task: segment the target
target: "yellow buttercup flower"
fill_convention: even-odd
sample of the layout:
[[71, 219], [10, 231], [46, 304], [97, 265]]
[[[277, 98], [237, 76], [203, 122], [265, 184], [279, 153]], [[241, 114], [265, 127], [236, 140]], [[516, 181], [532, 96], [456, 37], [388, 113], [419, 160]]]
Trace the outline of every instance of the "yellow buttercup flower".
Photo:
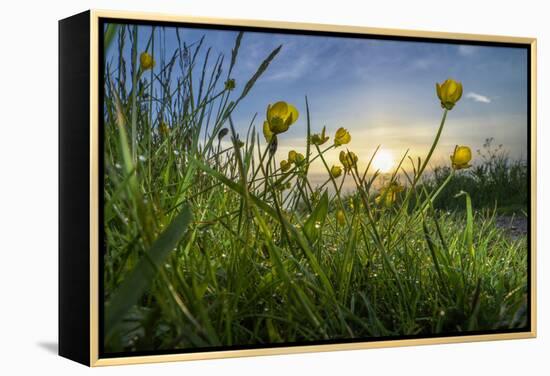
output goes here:
[[331, 175], [334, 179], [339, 177], [342, 173], [342, 169], [340, 166], [334, 165], [331, 168], [330, 173]]
[[284, 172], [288, 171], [291, 167], [291, 163], [285, 160], [282, 160], [280, 163], [280, 168], [282, 172]]
[[315, 144], [316, 145], [321, 145], [327, 142], [329, 138], [328, 136], [325, 136], [326, 128], [324, 126], [321, 134], [313, 134], [311, 137], [311, 143]]
[[159, 125], [159, 132], [162, 136], [166, 136], [169, 134], [170, 130], [167, 124], [163, 121], [161, 121]]
[[226, 90], [232, 91], [231, 90], [235, 89], [236, 85], [236, 83], [235, 79], [228, 79], [225, 83], [224, 85]]
[[277, 186], [277, 189], [282, 192], [283, 191], [291, 188], [291, 183], [289, 182], [284, 183], [286, 184], [281, 184]]
[[468, 168], [472, 166], [468, 163], [471, 161], [472, 157], [471, 149], [467, 146], [460, 146], [456, 145], [454, 152], [450, 157], [453, 169], [458, 170]]
[[441, 103], [442, 108], [449, 110], [451, 110], [461, 97], [463, 90], [462, 84], [452, 79], [448, 79], [442, 84], [436, 83], [436, 91]]
[[272, 105], [268, 105], [267, 109], [266, 118], [270, 132], [273, 134], [279, 134], [287, 131], [290, 126], [295, 123], [298, 118], [299, 114], [297, 110], [294, 106], [283, 101], [279, 101]]
[[263, 131], [264, 137], [267, 143], [269, 143], [271, 140], [274, 134], [272, 133], [270, 129], [269, 124], [267, 121], [264, 121], [263, 126]]
[[338, 210], [336, 215], [336, 219], [338, 224], [343, 226], [344, 224], [345, 226], [345, 215], [343, 211], [342, 210]]
[[290, 164], [295, 163], [293, 164], [298, 164], [302, 163], [305, 159], [304, 155], [294, 150], [290, 150], [288, 154], [288, 161]]
[[343, 166], [345, 171], [348, 171], [357, 164], [358, 158], [355, 153], [351, 152], [352, 151], [347, 152], [341, 151], [339, 157], [339, 159]]
[[383, 204], [388, 207], [392, 205], [396, 201], [398, 194], [404, 190], [404, 187], [397, 182], [393, 182], [385, 187], [381, 189], [379, 194], [374, 201], [378, 204]]
[[351, 135], [345, 128], [341, 127], [336, 131], [334, 138], [334, 145], [337, 146], [348, 144], [351, 140]]
[[140, 56], [140, 64], [143, 71], [153, 68], [155, 65], [155, 61], [152, 56], [148, 53], [146, 52], [142, 52]]
[[294, 163], [296, 162], [297, 152], [294, 150], [290, 150], [288, 154], [288, 160], [290, 163]]

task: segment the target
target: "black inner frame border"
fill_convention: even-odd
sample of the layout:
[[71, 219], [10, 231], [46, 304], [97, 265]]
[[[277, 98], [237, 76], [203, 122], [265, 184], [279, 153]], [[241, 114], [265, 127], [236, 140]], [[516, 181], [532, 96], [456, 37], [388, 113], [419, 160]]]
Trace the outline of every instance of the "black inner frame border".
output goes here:
[[[122, 18], [98, 17], [98, 24], [98, 113], [98, 126], [97, 131], [99, 156], [98, 171], [98, 229], [99, 243], [98, 272], [98, 354], [99, 358], [118, 358], [122, 357], [185, 354], [220, 351], [262, 349], [335, 344], [367, 343], [394, 340], [424, 339], [454, 337], [466, 337], [478, 335], [524, 333], [531, 331], [532, 296], [532, 199], [532, 147], [531, 143], [532, 131], [532, 100], [531, 96], [532, 84], [532, 48], [530, 43], [518, 43], [454, 39], [437, 37], [396, 36], [377, 34], [348, 32], [288, 29], [273, 27], [239, 26], [218, 24], [148, 20], [135, 20]], [[104, 156], [104, 98], [104, 25], [112, 23], [127, 25], [173, 27], [225, 31], [261, 32], [265, 33], [350, 38], [362, 39], [419, 42], [442, 44], [454, 44], [478, 46], [517, 48], [526, 50], [527, 54], [527, 166], [528, 170], [527, 241], [527, 314], [528, 320], [525, 328], [518, 328], [432, 334], [391, 336], [325, 340], [268, 344], [256, 344], [180, 349], [176, 349], [106, 353], [104, 349], [104, 257], [106, 248], [104, 232]]]

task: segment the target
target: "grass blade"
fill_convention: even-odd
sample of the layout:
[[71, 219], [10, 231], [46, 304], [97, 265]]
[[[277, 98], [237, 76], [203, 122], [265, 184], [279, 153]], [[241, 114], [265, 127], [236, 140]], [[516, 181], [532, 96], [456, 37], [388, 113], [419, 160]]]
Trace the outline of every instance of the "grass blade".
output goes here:
[[138, 263], [114, 293], [105, 308], [105, 327], [107, 331], [106, 336], [108, 337], [116, 329], [116, 325], [120, 322], [126, 313], [138, 300], [150, 284], [156, 274], [156, 272], [168, 255], [177, 245], [186, 233], [188, 226], [192, 219], [192, 214], [189, 206], [184, 206], [182, 210], [174, 219], [164, 232], [160, 234], [147, 253], [142, 257]]

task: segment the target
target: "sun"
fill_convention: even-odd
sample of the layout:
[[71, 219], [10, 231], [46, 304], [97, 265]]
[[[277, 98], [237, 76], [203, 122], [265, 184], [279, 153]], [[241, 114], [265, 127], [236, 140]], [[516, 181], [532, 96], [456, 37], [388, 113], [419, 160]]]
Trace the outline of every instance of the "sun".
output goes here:
[[391, 171], [394, 165], [394, 159], [392, 154], [389, 150], [381, 149], [376, 154], [373, 159], [372, 163], [374, 168], [382, 173], [386, 173]]

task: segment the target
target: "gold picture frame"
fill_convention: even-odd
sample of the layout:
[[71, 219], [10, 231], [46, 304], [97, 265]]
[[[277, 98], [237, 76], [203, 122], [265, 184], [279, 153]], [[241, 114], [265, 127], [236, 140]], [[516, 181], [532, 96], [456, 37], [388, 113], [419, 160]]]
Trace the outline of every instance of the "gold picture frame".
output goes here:
[[[89, 114], [74, 114], [74, 116], [89, 116], [89, 130], [88, 135], [89, 149], [86, 167], [89, 181], [88, 201], [82, 203], [82, 208], [87, 208], [89, 248], [77, 250], [86, 256], [69, 256], [65, 247], [71, 246], [70, 239], [60, 243], [60, 308], [60, 351], [61, 355], [94, 367], [99, 366], [192, 360], [256, 356], [393, 347], [530, 338], [535, 338], [537, 333], [536, 296], [536, 150], [537, 143], [536, 130], [536, 86], [537, 82], [536, 65], [536, 38], [531, 38], [375, 28], [355, 26], [266, 21], [256, 20], [207, 18], [165, 14], [100, 10], [91, 10], [80, 15], [78, 26], [70, 26], [87, 35], [88, 45], [79, 47], [90, 50], [84, 55], [89, 56], [89, 70], [86, 77], [89, 81], [89, 93], [82, 93], [82, 98], [88, 98]], [[530, 153], [529, 157], [531, 169], [530, 200], [530, 330], [521, 332], [388, 340], [330, 344], [320, 344], [186, 353], [126, 356], [102, 358], [99, 353], [99, 308], [101, 294], [99, 277], [100, 237], [99, 220], [100, 194], [99, 163], [100, 159], [99, 136], [99, 93], [100, 75], [98, 62], [99, 54], [100, 19], [107, 20], [111, 19], [147, 22], [163, 22], [260, 28], [265, 29], [286, 29], [296, 31], [319, 31], [333, 33], [347, 33], [396, 37], [405, 37], [516, 44], [528, 46], [530, 51]], [[70, 310], [74, 308], [68, 302], [77, 290], [82, 291], [86, 290], [88, 317], [84, 317], [72, 329], [63, 327]], [[70, 281], [76, 277], [66, 270], [78, 264], [81, 271], [88, 267], [89, 283], [87, 287], [75, 282], [70, 286]], [[78, 88], [73, 88], [74, 81], [68, 81], [60, 86], [60, 98], [74, 94]], [[88, 343], [79, 350], [69, 350], [68, 345], [73, 346], [84, 337], [81, 331], [88, 327]], [[60, 60], [69, 59], [67, 51], [75, 41], [69, 39], [61, 44]], [[60, 106], [60, 134], [64, 133], [63, 124], [70, 117], [62, 112], [67, 105], [64, 101]], [[69, 151], [59, 157], [62, 168], [61, 185], [71, 179], [69, 170], [63, 175], [63, 159], [69, 155]], [[76, 224], [67, 224], [63, 228], [64, 218], [60, 214], [60, 236], [73, 229]], [[67, 21], [60, 21], [60, 42], [64, 33], [72, 32]], [[61, 60], [60, 75], [66, 66]]]

